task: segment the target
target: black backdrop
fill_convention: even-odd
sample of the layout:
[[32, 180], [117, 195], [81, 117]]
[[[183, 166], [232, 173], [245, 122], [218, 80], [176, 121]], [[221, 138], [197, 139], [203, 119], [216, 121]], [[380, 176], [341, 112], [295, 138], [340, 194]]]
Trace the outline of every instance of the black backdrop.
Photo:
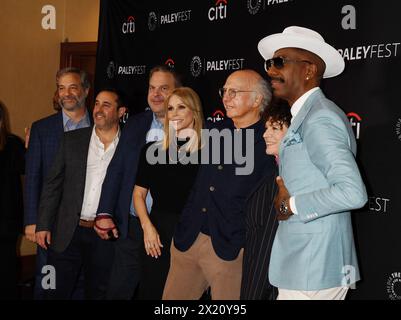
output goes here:
[[312, 28], [321, 33], [329, 43], [341, 51], [346, 61], [346, 71], [337, 78], [325, 80], [323, 88], [327, 96], [334, 100], [348, 115], [358, 139], [358, 160], [369, 192], [369, 202], [365, 208], [353, 213], [354, 227], [363, 279], [350, 294], [350, 299], [401, 299], [401, 169], [401, 102], [400, 78], [401, 23], [395, 0], [347, 0], [314, 1], [310, 0], [170, 0], [166, 1], [144, 0], [101, 0], [96, 77], [96, 91], [105, 86], [115, 86], [127, 93], [131, 114], [144, 110], [146, 106], [147, 83], [149, 70], [156, 64], [169, 64], [184, 76], [185, 84], [194, 88], [202, 98], [205, 114], [209, 121], [219, 121], [224, 115], [224, 109], [218, 95], [218, 88], [223, 85], [227, 76], [236, 69], [251, 68], [263, 73], [263, 61], [257, 50], [257, 43], [264, 36], [282, 31], [286, 26], [297, 25]]

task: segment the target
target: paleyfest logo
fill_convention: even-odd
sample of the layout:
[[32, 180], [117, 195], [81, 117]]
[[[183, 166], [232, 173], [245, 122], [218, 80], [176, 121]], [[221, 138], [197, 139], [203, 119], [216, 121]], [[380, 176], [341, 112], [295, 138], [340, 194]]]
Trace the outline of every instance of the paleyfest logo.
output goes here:
[[203, 59], [198, 56], [194, 56], [191, 60], [190, 67], [190, 71], [193, 77], [198, 77], [202, 73], [204, 74], [208, 72], [230, 71], [234, 71], [243, 69], [245, 60], [244, 58], [240, 58], [218, 59]]
[[114, 62], [115, 61], [111, 61], [108, 66], [107, 69], [107, 74], [109, 79], [113, 79], [116, 73], [116, 66]]
[[150, 31], [154, 31], [156, 29], [158, 20], [157, 17], [156, 13], [152, 11], [152, 12], [149, 13], [148, 22], [148, 27]]
[[396, 125], [396, 133], [399, 140], [401, 141], [401, 118], [399, 118]]
[[275, 5], [283, 4], [294, 0], [247, 0], [247, 7], [249, 14], [254, 15], [255, 15], [259, 12], [262, 7], [263, 10], [267, 10], [265, 9], [270, 6]]
[[401, 300], [401, 272], [395, 272], [390, 275], [390, 276], [387, 282], [387, 291], [389, 295], [390, 300]]
[[202, 61], [200, 57], [198, 56], [194, 56], [191, 61], [190, 68], [191, 73], [193, 76], [194, 77], [198, 77], [202, 72]]
[[248, 0], [247, 3], [248, 12], [252, 15], [255, 15], [259, 10], [262, 4], [262, 0]]
[[190, 21], [191, 19], [191, 11], [193, 10], [182, 10], [184, 11], [177, 12], [173, 12], [165, 14], [164, 13], [158, 14], [157, 14], [153, 11], [149, 13], [148, 22], [148, 27], [150, 31], [154, 31], [158, 26], [161, 27], [162, 25], [178, 23]]

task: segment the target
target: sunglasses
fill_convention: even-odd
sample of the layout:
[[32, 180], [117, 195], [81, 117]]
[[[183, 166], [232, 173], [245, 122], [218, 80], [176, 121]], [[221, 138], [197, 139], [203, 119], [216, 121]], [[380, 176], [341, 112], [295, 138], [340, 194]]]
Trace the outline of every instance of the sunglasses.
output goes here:
[[312, 64], [312, 62], [305, 60], [299, 60], [291, 59], [283, 57], [276, 57], [266, 60], [265, 59], [264, 67], [266, 72], [273, 66], [277, 69], [282, 69], [288, 63], [305, 63]]

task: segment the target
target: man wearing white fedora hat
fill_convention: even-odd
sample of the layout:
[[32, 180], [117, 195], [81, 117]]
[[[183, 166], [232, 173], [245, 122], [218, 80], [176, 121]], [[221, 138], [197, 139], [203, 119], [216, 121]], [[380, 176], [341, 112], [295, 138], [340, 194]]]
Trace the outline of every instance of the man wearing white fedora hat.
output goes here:
[[319, 87], [322, 79], [337, 76], [343, 72], [346, 63], [336, 49], [326, 43], [320, 34], [310, 29], [292, 26], [280, 33], [267, 36], [259, 42], [258, 49], [265, 60], [265, 68], [271, 82], [274, 95], [288, 102], [291, 108], [292, 121], [287, 133], [281, 142], [279, 155], [280, 161], [279, 167], [280, 175], [277, 179], [279, 190], [275, 200], [275, 205], [280, 223], [274, 240], [269, 269], [269, 279], [272, 284], [280, 289], [278, 299], [337, 300], [344, 299], [350, 286], [360, 279], [352, 228], [350, 210], [362, 207], [367, 201], [366, 190], [354, 158], [356, 153], [356, 141], [349, 122], [343, 111], [333, 102], [327, 99]]

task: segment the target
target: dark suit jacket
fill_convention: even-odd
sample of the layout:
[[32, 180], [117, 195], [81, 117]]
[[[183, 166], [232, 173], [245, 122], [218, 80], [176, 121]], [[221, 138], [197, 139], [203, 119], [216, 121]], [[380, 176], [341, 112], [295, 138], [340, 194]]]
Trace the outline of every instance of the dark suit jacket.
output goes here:
[[249, 198], [246, 209], [246, 216], [245, 220], [246, 226], [246, 240], [244, 250], [243, 267], [241, 287], [241, 300], [275, 300], [278, 290], [269, 283], [268, 274], [271, 251], [275, 234], [277, 229], [278, 223], [273, 201], [277, 190], [277, 185], [275, 180], [278, 169], [270, 173], [256, 189]]
[[28, 149], [26, 154], [25, 181], [25, 206], [24, 225], [36, 224], [39, 202], [41, 192], [44, 180], [52, 163], [58, 148], [61, 137], [63, 133], [63, 123], [62, 112], [57, 113], [33, 123], [31, 129]]
[[[174, 246], [181, 251], [187, 251], [194, 243], [200, 232], [210, 235], [215, 253], [223, 260], [231, 261], [235, 259], [245, 244], [245, 208], [247, 201], [253, 190], [265, 177], [275, 170], [274, 158], [265, 154], [266, 145], [262, 136], [264, 131], [264, 121], [260, 121], [248, 128], [254, 130], [254, 166], [251, 174], [245, 175], [236, 175], [236, 169], [242, 166], [234, 162], [230, 164], [215, 164], [210, 161], [211, 164], [201, 164], [197, 178], [187, 202], [184, 208], [174, 234]], [[228, 119], [215, 126], [218, 130], [230, 129], [233, 135], [243, 135], [242, 146], [244, 152], [246, 143], [245, 137], [246, 131], [242, 130], [237, 132], [234, 127], [232, 120]], [[224, 157], [223, 142], [220, 146], [220, 162]], [[213, 154], [213, 148], [209, 154]]]
[[[39, 201], [44, 181], [51, 166], [59, 146], [60, 141], [64, 132], [62, 111], [37, 121], [32, 124], [28, 148], [26, 155], [25, 180], [25, 204], [24, 225], [36, 224], [37, 220]], [[90, 115], [90, 121], [93, 125], [93, 120]]]
[[98, 209], [97, 213], [107, 213], [112, 215], [119, 230], [120, 234], [120, 238], [126, 238], [128, 231], [128, 221], [133, 189], [135, 182], [136, 175], [140, 153], [142, 148], [146, 142], [146, 135], [150, 128], [153, 118], [153, 113], [150, 111], [146, 111], [129, 119], [124, 128], [121, 135], [120, 140], [113, 158], [109, 165], [103, 185]]
[[57, 152], [53, 163], [44, 183], [39, 206], [36, 231], [52, 231], [51, 248], [58, 252], [62, 252], [66, 249], [72, 238], [79, 221], [81, 212], [85, 188], [85, 184], [88, 152], [93, 127], [89, 127], [68, 132], [64, 134]]

